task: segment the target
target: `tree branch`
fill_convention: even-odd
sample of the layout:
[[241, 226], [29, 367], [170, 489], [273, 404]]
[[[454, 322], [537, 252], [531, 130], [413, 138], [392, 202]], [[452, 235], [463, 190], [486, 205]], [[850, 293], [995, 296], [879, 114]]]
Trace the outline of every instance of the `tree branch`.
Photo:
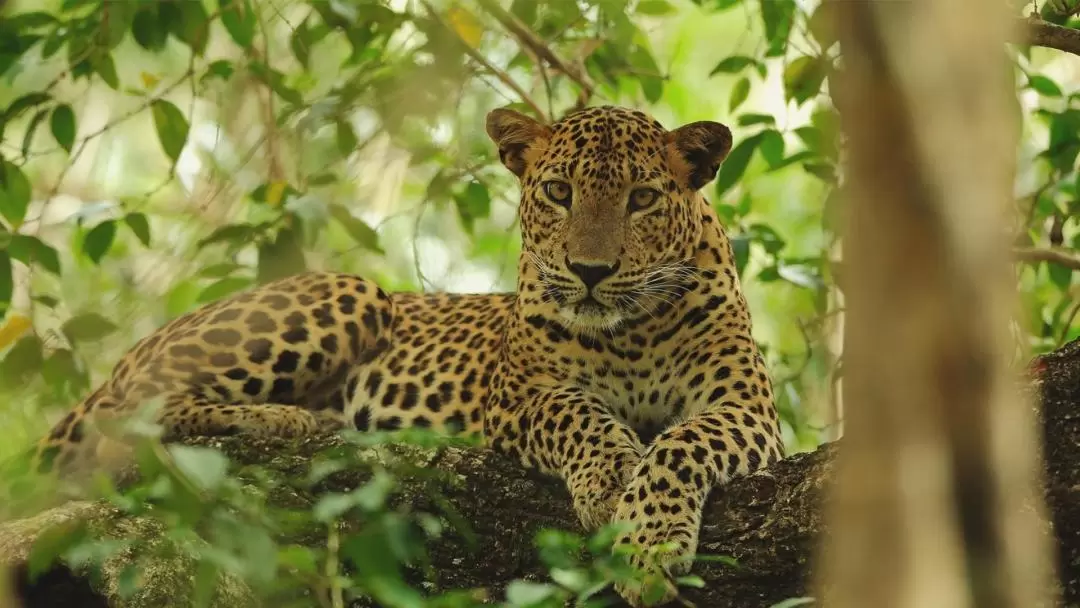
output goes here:
[[501, 82], [509, 88], [526, 104], [534, 111], [540, 120], [546, 122], [547, 118], [546, 114], [534, 100], [509, 75], [492, 64], [480, 53], [464, 40], [456, 30], [443, 20], [434, 7], [427, 0], [422, 0], [422, 4], [433, 19], [458, 39], [467, 55], [491, 73]]
[[1021, 248], [1014, 248], [1014, 255], [1016, 259], [1023, 262], [1036, 263], [1045, 261], [1076, 270], [1080, 270], [1080, 254], [1061, 248], [1019, 247]]
[[1026, 44], [1054, 49], [1080, 56], [1080, 29], [1076, 29], [1052, 24], [1037, 17], [1033, 16], [1023, 19], [1023, 29], [1027, 34]]
[[544, 41], [539, 38], [529, 27], [503, 8], [493, 0], [478, 0], [479, 5], [489, 13], [518, 39], [519, 43], [554, 69], [561, 72], [577, 84], [581, 90], [578, 101], [578, 106], [583, 106], [592, 95], [595, 87], [588, 75], [583, 71], [559, 58]]

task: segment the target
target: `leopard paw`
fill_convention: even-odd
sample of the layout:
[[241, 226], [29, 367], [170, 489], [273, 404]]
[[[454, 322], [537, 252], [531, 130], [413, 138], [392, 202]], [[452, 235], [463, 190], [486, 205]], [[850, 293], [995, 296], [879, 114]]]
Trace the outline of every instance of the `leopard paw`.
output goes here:
[[628, 529], [617, 541], [618, 545], [628, 546], [630, 564], [637, 573], [639, 579], [617, 585], [616, 590], [622, 598], [635, 607], [661, 605], [678, 597], [676, 578], [689, 572], [697, 549], [700, 514], [684, 505], [674, 508], [669, 504], [660, 504], [671, 499], [667, 496], [657, 496], [641, 492], [642, 483], [635, 480], [623, 495], [613, 516], [613, 521], [627, 523]]

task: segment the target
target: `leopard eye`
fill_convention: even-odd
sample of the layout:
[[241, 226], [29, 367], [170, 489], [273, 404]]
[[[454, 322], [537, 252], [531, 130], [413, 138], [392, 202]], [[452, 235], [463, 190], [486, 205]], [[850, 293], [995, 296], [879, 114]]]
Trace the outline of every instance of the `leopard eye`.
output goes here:
[[655, 189], [646, 187], [633, 190], [630, 195], [628, 206], [630, 212], [634, 212], [643, 210], [649, 207], [659, 199], [660, 193]]
[[543, 191], [548, 198], [554, 202], [569, 209], [572, 201], [572, 188], [568, 183], [556, 180], [549, 180], [542, 184]]

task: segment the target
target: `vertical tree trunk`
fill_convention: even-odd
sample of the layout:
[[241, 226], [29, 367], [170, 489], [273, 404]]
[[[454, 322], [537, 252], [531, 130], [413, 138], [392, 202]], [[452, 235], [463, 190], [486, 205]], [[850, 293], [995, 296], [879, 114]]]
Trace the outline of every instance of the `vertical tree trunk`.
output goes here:
[[978, 0], [928, 0], [900, 2], [828, 2], [844, 56], [841, 73], [830, 82], [848, 140], [849, 172], [845, 195], [845, 295], [847, 304], [844, 389], [845, 439], [829, 513], [836, 525], [824, 548], [822, 599], [834, 608], [1033, 607], [1047, 603], [1054, 589], [1042, 516], [1038, 451], [1032, 409], [1014, 390], [1008, 365], [1008, 319], [1013, 306], [1005, 223], [1012, 191], [1017, 123], [1010, 104], [1014, 86], [1003, 47], [1011, 24], [1003, 4]]

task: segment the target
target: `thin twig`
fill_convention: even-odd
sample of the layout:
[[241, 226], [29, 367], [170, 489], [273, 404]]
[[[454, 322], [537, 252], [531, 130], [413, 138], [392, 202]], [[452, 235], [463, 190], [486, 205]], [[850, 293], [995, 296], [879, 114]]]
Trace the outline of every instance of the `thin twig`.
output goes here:
[[444, 21], [433, 6], [426, 0], [421, 0], [421, 2], [433, 19], [458, 39], [467, 55], [491, 73], [501, 82], [512, 90], [526, 104], [536, 113], [537, 117], [544, 122], [548, 121], [547, 115], [525, 90], [520, 87], [507, 73], [493, 65], [480, 53], [461, 37], [457, 30]]

